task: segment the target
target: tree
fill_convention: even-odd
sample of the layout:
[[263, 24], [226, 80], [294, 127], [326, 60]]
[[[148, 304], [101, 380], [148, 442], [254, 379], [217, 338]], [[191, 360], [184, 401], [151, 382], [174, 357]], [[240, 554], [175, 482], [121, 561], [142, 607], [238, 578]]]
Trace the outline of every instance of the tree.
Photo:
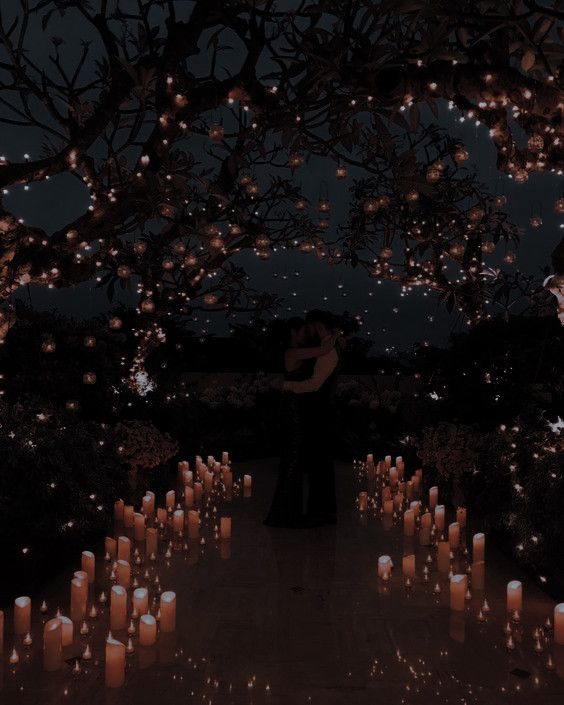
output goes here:
[[[44, 156], [0, 164], [0, 186], [4, 189], [69, 173], [81, 180], [92, 204], [81, 216], [51, 234], [24, 225], [0, 204], [0, 297], [6, 302], [17, 288], [28, 283], [64, 287], [95, 278], [111, 292], [118, 282], [136, 282], [140, 312], [153, 321], [140, 327], [139, 365], [159, 336], [158, 317], [190, 314], [196, 309], [264, 312], [277, 304], [276, 295], [253, 290], [239, 256], [247, 250], [266, 260], [275, 248], [299, 248], [331, 263], [348, 262], [406, 287], [422, 286], [438, 292], [451, 308], [461, 308], [472, 321], [483, 317], [498, 273], [483, 262], [500, 238], [516, 243], [518, 232], [500, 208], [502, 202], [489, 194], [465, 166], [468, 150], [420, 117], [424, 104], [436, 115], [441, 99], [488, 126], [498, 154], [497, 167], [522, 183], [534, 172], [563, 169], [562, 50], [564, 15], [557, 0], [543, 7], [532, 0], [446, 3], [439, 0], [328, 0], [322, 3], [304, 0], [279, 4], [269, 0], [201, 0], [192, 4], [175, 0], [23, 0], [18, 8], [0, 14], [0, 121], [43, 132]], [[364, 174], [353, 183], [350, 218], [330, 235], [327, 227], [331, 204], [322, 199], [313, 209], [292, 179], [312, 155], [326, 157], [336, 163], [336, 178], [346, 178], [348, 167]], [[73, 61], [63, 39], [53, 35], [49, 62], [38, 62], [32, 37], [39, 27], [46, 33], [70, 28], [82, 39], [82, 53]], [[3, 309], [3, 334], [10, 328], [10, 307]], [[519, 144], [518, 131], [528, 136], [525, 144]]]

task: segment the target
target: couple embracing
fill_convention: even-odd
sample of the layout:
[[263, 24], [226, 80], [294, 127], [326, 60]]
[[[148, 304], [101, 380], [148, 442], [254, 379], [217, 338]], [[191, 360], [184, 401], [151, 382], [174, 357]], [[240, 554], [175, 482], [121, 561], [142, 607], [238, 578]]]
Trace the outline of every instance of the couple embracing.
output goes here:
[[282, 409], [282, 449], [278, 479], [271, 507], [264, 523], [269, 526], [293, 528], [307, 528], [337, 523], [335, 479], [332, 442], [334, 421], [333, 399], [344, 341], [336, 327], [334, 315], [324, 311], [309, 311], [305, 319], [293, 318], [288, 321], [286, 347], [284, 355], [285, 377], [282, 387], [284, 391]]

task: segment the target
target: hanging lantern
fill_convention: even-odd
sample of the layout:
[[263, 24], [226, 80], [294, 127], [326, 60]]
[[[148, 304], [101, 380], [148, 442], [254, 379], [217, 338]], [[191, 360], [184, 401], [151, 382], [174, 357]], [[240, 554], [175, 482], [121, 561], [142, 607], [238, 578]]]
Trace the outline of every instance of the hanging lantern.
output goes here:
[[96, 338], [93, 336], [86, 336], [83, 341], [84, 347], [89, 348], [94, 348], [96, 345]]
[[173, 248], [175, 253], [180, 255], [184, 254], [186, 250], [186, 246], [184, 242], [180, 241], [176, 243], [175, 244]]
[[65, 404], [65, 408], [70, 411], [74, 411], [78, 410], [79, 406], [79, 402], [76, 400], [67, 400]]
[[543, 222], [541, 217], [539, 215], [535, 215], [530, 218], [529, 222], [531, 226], [532, 227], [536, 229], [540, 228], [541, 227]]
[[223, 126], [218, 123], [213, 123], [208, 132], [209, 137], [214, 141], [219, 141], [223, 139], [225, 132]]
[[241, 227], [237, 224], [230, 224], [228, 230], [229, 235], [234, 237], [239, 236], [241, 235], [243, 231]]
[[458, 243], [454, 244], [449, 247], [449, 253], [452, 257], [457, 258], [461, 257], [464, 253], [465, 249], [463, 245]]
[[372, 197], [368, 198], [364, 201], [363, 208], [364, 212], [368, 214], [372, 214], [378, 211], [379, 205], [378, 200]]
[[301, 198], [296, 201], [294, 205], [297, 210], [305, 210], [307, 206], [307, 202], [305, 199]]
[[239, 178], [239, 184], [243, 186], [247, 186], [252, 180], [251, 176], [248, 174], [242, 174]]
[[564, 213], [564, 198], [560, 198], [556, 200], [554, 205], [554, 209], [556, 213]]
[[263, 249], [269, 246], [270, 242], [270, 240], [268, 236], [264, 234], [260, 234], [255, 241], [255, 246], [259, 249]]
[[246, 191], [249, 195], [253, 196], [258, 194], [259, 192], [259, 187], [257, 183], [252, 181], [248, 183], [246, 187]]
[[267, 250], [261, 250], [257, 251], [257, 256], [262, 260], [266, 260], [270, 258], [270, 252]]
[[292, 152], [289, 157], [289, 164], [291, 168], [297, 168], [303, 165], [304, 162], [304, 158], [302, 154], [298, 152]]
[[539, 134], [533, 134], [528, 140], [527, 145], [530, 151], [539, 152], [544, 149], [544, 141], [543, 137]]
[[218, 250], [222, 249], [224, 244], [222, 238], [218, 236], [214, 237], [210, 240], [210, 247], [211, 247]]
[[406, 200], [411, 203], [416, 203], [419, 199], [419, 194], [417, 190], [413, 189], [409, 191], [408, 191], [406, 195]]
[[318, 204], [318, 208], [319, 212], [330, 212], [331, 206], [330, 201], [327, 199], [321, 199]]
[[490, 254], [494, 252], [495, 248], [495, 243], [491, 241], [487, 241], [482, 244], [481, 249], [485, 254]]
[[391, 200], [389, 196], [385, 194], [378, 196], [378, 205], [383, 208], [385, 208], [389, 206], [391, 202]]
[[432, 183], [436, 183], [441, 177], [441, 172], [438, 168], [434, 167], [432, 167], [427, 171], [426, 175], [426, 178], [427, 182]]
[[330, 221], [326, 219], [320, 219], [319, 222], [319, 228], [323, 230], [327, 230], [330, 226]]
[[474, 206], [476, 207], [471, 208], [468, 214], [469, 218], [472, 222], [478, 222], [482, 220], [485, 214], [484, 209], [478, 206]]
[[509, 264], [513, 264], [516, 260], [516, 256], [514, 252], [509, 252], [505, 254], [504, 258], [503, 258], [505, 262]]
[[42, 342], [41, 348], [42, 352], [47, 354], [54, 353], [56, 350], [56, 344], [54, 340], [55, 339], [49, 338]]
[[170, 258], [164, 258], [162, 262], [162, 266], [164, 270], [170, 271], [170, 270], [174, 269], [174, 261]]
[[432, 167], [438, 169], [441, 173], [444, 171], [445, 167], [445, 165], [443, 161], [439, 159], [438, 161], [437, 159]]
[[197, 260], [196, 256], [192, 255], [189, 255], [184, 258], [184, 264], [189, 267], [193, 267], [197, 265], [198, 260]]
[[108, 321], [108, 325], [111, 330], [120, 330], [123, 324], [122, 320], [118, 317], [111, 317]]
[[86, 385], [93, 385], [97, 382], [97, 377], [95, 373], [93, 372], [85, 372], [83, 376], [83, 383]]
[[147, 248], [147, 243], [144, 241], [138, 241], [136, 242], [135, 242], [133, 247], [136, 254], [143, 254], [146, 252]]
[[207, 305], [213, 305], [217, 304], [218, 299], [217, 295], [216, 295], [212, 293], [205, 294], [203, 302]]
[[454, 160], [458, 163], [462, 163], [468, 160], [469, 158], [469, 154], [467, 150], [462, 146], [459, 146], [456, 150], [454, 154]]
[[299, 247], [299, 251], [304, 254], [308, 254], [312, 252], [314, 249], [314, 243], [310, 242], [305, 241], [307, 242], [302, 242]]
[[340, 180], [341, 180], [345, 179], [348, 175], [348, 170], [346, 166], [339, 165], [336, 169], [336, 178]]
[[516, 182], [517, 183], [523, 183], [527, 182], [529, 177], [528, 173], [526, 169], [519, 169], [515, 171], [514, 178]]
[[393, 255], [393, 250], [388, 247], [384, 247], [378, 254], [379, 259], [387, 260], [391, 259]]
[[153, 313], [155, 309], [155, 305], [152, 299], [148, 298], [144, 300], [143, 300], [140, 305], [141, 309], [144, 313]]
[[507, 202], [507, 199], [505, 195], [496, 195], [494, 199], [494, 204], [497, 208], [501, 208], [505, 206]]
[[78, 236], [78, 231], [74, 229], [70, 229], [66, 234], [66, 239], [70, 242], [76, 240]]
[[117, 273], [118, 277], [124, 279], [129, 278], [130, 274], [131, 276], [131, 271], [129, 266], [125, 265], [119, 265], [117, 269]]

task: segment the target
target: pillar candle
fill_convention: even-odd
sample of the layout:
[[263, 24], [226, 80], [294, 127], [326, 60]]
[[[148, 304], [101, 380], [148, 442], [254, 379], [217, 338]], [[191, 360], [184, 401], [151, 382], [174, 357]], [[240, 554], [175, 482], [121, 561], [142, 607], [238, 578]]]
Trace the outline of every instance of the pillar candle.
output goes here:
[[133, 602], [133, 607], [137, 612], [140, 615], [146, 614], [148, 611], [148, 590], [145, 588], [138, 588], [134, 590], [132, 602]]
[[449, 542], [452, 549], [458, 548], [460, 543], [460, 525], [456, 522], [454, 522], [449, 525], [449, 533], [448, 531], [449, 538]]
[[438, 501], [438, 486], [434, 486], [429, 489], [429, 506], [431, 510], [436, 508]]
[[389, 515], [394, 513], [393, 512], [394, 506], [393, 504], [393, 500], [392, 499], [388, 499], [384, 501], [384, 513]]
[[368, 498], [367, 492], [363, 491], [359, 493], [359, 510], [362, 511], [366, 511]]
[[476, 533], [473, 537], [473, 562], [481, 562], [485, 560], [485, 535], [482, 533]]
[[31, 599], [27, 596], [22, 596], [15, 599], [14, 604], [14, 633], [17, 635], [24, 635], [31, 631]]
[[438, 568], [439, 572], [444, 573], [448, 573], [450, 565], [450, 543], [447, 541], [438, 541]]
[[195, 482], [194, 485], [194, 498], [195, 502], [199, 502], [201, 499], [203, 492], [203, 487], [201, 483], [202, 482]]
[[139, 643], [143, 646], [150, 646], [155, 643], [157, 634], [157, 626], [155, 618], [149, 614], [145, 614], [140, 617], [139, 624]]
[[412, 501], [414, 494], [413, 489], [413, 485], [411, 481], [411, 480], [406, 483], [406, 497], [408, 501]]
[[227, 451], [223, 451], [221, 457], [221, 462], [223, 465], [227, 465], [229, 462], [229, 454]]
[[203, 481], [206, 471], [207, 470], [206, 465], [200, 462], [197, 466], [197, 473], [200, 480], [201, 481]]
[[167, 509], [160, 507], [158, 508], [157, 509], [157, 520], [159, 524], [166, 524], [168, 519]]
[[194, 505], [194, 489], [186, 484], [184, 487], [184, 500], [185, 506], [189, 508]]
[[155, 494], [151, 491], [146, 491], [143, 500], [142, 505], [143, 509], [143, 513], [148, 516], [152, 516], [155, 511]]
[[435, 508], [435, 524], [438, 531], [440, 532], [444, 531], [445, 525], [445, 505], [437, 505]]
[[391, 467], [389, 473], [389, 477], [391, 485], [393, 486], [397, 485], [398, 481], [398, 472], [396, 467]]
[[220, 520], [220, 537], [223, 539], [231, 539], [231, 534], [232, 522], [230, 517], [222, 517]]
[[55, 671], [61, 668], [62, 664], [62, 626], [59, 618], [55, 618], [46, 622], [43, 632], [43, 666], [45, 671]]
[[192, 471], [188, 470], [185, 470], [182, 475], [181, 479], [181, 483], [184, 487], [185, 486], [193, 487], [193, 475]]
[[393, 500], [394, 507], [395, 509], [399, 509], [402, 507], [403, 503], [404, 496], [402, 492], [400, 491], [399, 491], [394, 495]]
[[411, 554], [409, 555], [403, 556], [402, 563], [402, 569], [404, 577], [415, 578], [415, 555]]
[[166, 509], [174, 508], [176, 501], [176, 494], [174, 490], [171, 490], [166, 493], [166, 502], [165, 500]]
[[194, 539], [199, 537], [199, 517], [198, 512], [194, 510], [190, 510], [188, 513], [188, 532], [189, 538]]
[[465, 508], [461, 507], [459, 507], [456, 512], [456, 520], [459, 525], [462, 530], [466, 527], [467, 519], [467, 512]]
[[61, 623], [61, 639], [63, 648], [72, 645], [74, 640], [74, 625], [72, 620], [65, 616], [62, 615], [58, 617]]
[[410, 509], [414, 510], [414, 515], [417, 517], [420, 513], [420, 509], [421, 503], [418, 501], [411, 501], [410, 504]]
[[134, 537], [136, 541], [141, 542], [145, 540], [145, 514], [135, 512], [134, 517]]
[[184, 511], [180, 509], [174, 511], [173, 516], [173, 530], [177, 533], [183, 530], [184, 524], [184, 517], [185, 519]]
[[84, 619], [86, 615], [88, 591], [88, 582], [75, 577], [71, 581], [71, 598], [70, 615], [72, 620], [77, 621]]
[[478, 590], [483, 590], [485, 587], [485, 563], [482, 561], [478, 562], [474, 562], [472, 565], [472, 585], [473, 589]]
[[122, 499], [118, 499], [114, 504], [114, 517], [115, 521], [121, 522], [123, 521], [124, 507], [124, 502]]
[[396, 466], [398, 473], [399, 478], [403, 480], [405, 469], [405, 464], [401, 456], [396, 457]]
[[122, 585], [114, 585], [111, 589], [110, 612], [110, 630], [117, 631], [126, 629], [127, 623], [127, 591]]
[[121, 560], [130, 561], [131, 553], [131, 542], [129, 538], [124, 536], [119, 536], [117, 544], [117, 558]]
[[415, 529], [415, 515], [413, 509], [409, 509], [404, 512], [404, 536], [413, 536]]
[[391, 488], [387, 485], [386, 484], [383, 488], [382, 486], [381, 494], [381, 498], [383, 503], [388, 500], [392, 498]]
[[129, 562], [124, 560], [118, 560], [116, 570], [116, 577], [117, 585], [127, 589], [129, 588], [131, 579], [131, 567]]
[[125, 505], [123, 513], [123, 523], [126, 528], [132, 528], [134, 525], [134, 507], [131, 505]]
[[110, 636], [106, 639], [105, 656], [106, 660], [105, 665], [105, 683], [107, 687], [116, 688], [123, 686], [125, 681], [125, 673], [126, 651], [125, 645], [112, 637]]
[[511, 612], [515, 610], [521, 611], [523, 606], [522, 585], [520, 581], [512, 580], [507, 585], [507, 610]]
[[366, 457], [366, 463], [369, 464], [373, 464], [374, 462], [374, 457], [372, 453], [368, 453]]
[[215, 459], [213, 455], [208, 455], [207, 458], [207, 466], [210, 467], [214, 465]]
[[425, 512], [421, 517], [421, 527], [423, 528], [430, 529], [432, 525], [432, 516], [430, 512]]
[[115, 558], [117, 553], [117, 544], [116, 540], [112, 537], [105, 537], [105, 553], [109, 555], [111, 558]]
[[391, 574], [391, 570], [393, 566], [390, 556], [384, 555], [379, 557], [378, 562], [378, 576], [383, 577], [385, 573]]
[[177, 465], [177, 468], [179, 479], [182, 479], [184, 472], [189, 470], [189, 462], [185, 460], [180, 460]]
[[146, 529], [146, 553], [148, 557], [153, 553], [156, 557], [158, 550], [158, 532], [156, 528], [150, 528], [152, 527]]
[[249, 474], [245, 474], [243, 480], [244, 489], [245, 488], [250, 489], [252, 486], [252, 476]]
[[171, 591], [166, 591], [162, 593], [160, 601], [160, 611], [161, 615], [160, 620], [160, 628], [163, 633], [174, 631], [176, 626], [176, 594]]
[[419, 492], [421, 480], [420, 479], [417, 475], [413, 475], [411, 480], [414, 492], [416, 494]]
[[212, 490], [213, 486], [213, 477], [214, 479], [213, 473], [209, 472], [206, 472], [204, 479], [204, 491], [209, 494]]
[[555, 606], [554, 611], [554, 640], [556, 644], [560, 645], [564, 645], [564, 603], [560, 603]]
[[467, 588], [467, 575], [458, 574], [452, 576], [450, 580], [450, 609], [456, 611], [463, 611], [465, 608], [465, 596]]
[[431, 545], [431, 529], [428, 527], [422, 527], [419, 532], [419, 543], [423, 546], [427, 546]]
[[386, 457], [385, 455], [384, 461], [387, 468], [390, 468], [391, 466], [392, 461], [392, 457], [391, 455], [387, 455]]
[[231, 489], [233, 485], [233, 474], [231, 470], [226, 470], [223, 474], [223, 481], [226, 488], [227, 489]]
[[83, 551], [81, 558], [81, 564], [82, 570], [86, 572], [88, 581], [90, 584], [94, 583], [95, 577], [95, 558], [94, 554], [90, 551]]

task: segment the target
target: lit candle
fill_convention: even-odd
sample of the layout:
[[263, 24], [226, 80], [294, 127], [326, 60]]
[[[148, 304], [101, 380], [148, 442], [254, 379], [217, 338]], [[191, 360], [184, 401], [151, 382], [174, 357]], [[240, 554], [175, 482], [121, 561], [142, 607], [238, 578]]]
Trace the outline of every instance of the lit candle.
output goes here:
[[456, 611], [463, 611], [465, 608], [465, 596], [467, 588], [467, 575], [458, 574], [452, 576], [450, 580], [450, 609]]
[[118, 499], [114, 504], [114, 517], [115, 521], [119, 522], [123, 522], [124, 508], [124, 502], [122, 499]]
[[61, 640], [63, 648], [72, 645], [74, 640], [74, 625], [72, 620], [65, 616], [61, 615], [57, 618], [61, 621]]
[[392, 499], [388, 499], [384, 501], [384, 514], [388, 515], [393, 514], [394, 507]]
[[437, 505], [435, 508], [435, 524], [438, 531], [440, 532], [444, 531], [445, 525], [445, 505]]
[[393, 486], [397, 485], [398, 481], [398, 472], [396, 467], [391, 467], [389, 471], [389, 477], [391, 485]]
[[146, 529], [146, 553], [148, 557], [153, 553], [156, 557], [158, 550], [158, 532], [156, 528], [151, 527]]
[[438, 486], [434, 486], [429, 489], [429, 506], [431, 510], [435, 509], [438, 503]]
[[45, 671], [54, 671], [60, 669], [62, 665], [62, 628], [60, 618], [55, 618], [46, 622], [43, 632], [43, 666]]
[[194, 504], [194, 489], [187, 485], [184, 488], [184, 494], [185, 506], [189, 508], [193, 506]]
[[232, 521], [230, 517], [222, 517], [220, 520], [220, 535], [221, 539], [230, 539], [231, 537]]
[[142, 513], [146, 516], [151, 516], [154, 512], [154, 500], [152, 495], [146, 494], [142, 499]]
[[421, 527], [426, 529], [430, 529], [432, 525], [432, 516], [430, 512], [425, 512], [421, 517]]
[[148, 610], [148, 590], [145, 588], [136, 588], [133, 593], [133, 607], [139, 615], [147, 614]]
[[473, 562], [481, 562], [485, 560], [485, 535], [482, 533], [476, 533], [473, 537]]
[[14, 604], [14, 631], [16, 635], [24, 635], [31, 631], [31, 599], [27, 596], [22, 596], [15, 599]]
[[110, 612], [110, 628], [115, 631], [123, 630], [126, 629], [127, 623], [127, 591], [122, 585], [114, 585], [111, 589]]
[[252, 476], [249, 474], [245, 474], [243, 480], [243, 484], [245, 489], [251, 489], [252, 485]]
[[402, 571], [404, 576], [411, 578], [415, 578], [415, 555], [411, 554], [409, 555], [403, 556], [402, 563]]
[[182, 531], [184, 526], [184, 511], [180, 509], [176, 509], [173, 514], [173, 529], [175, 533]]
[[174, 632], [176, 625], [176, 594], [170, 590], [162, 593], [160, 601], [160, 627], [162, 632]]
[[372, 453], [368, 453], [366, 457], [366, 463], [369, 464], [373, 464], [374, 462], [374, 457]]
[[204, 477], [204, 491], [209, 494], [212, 490], [213, 486], [213, 480], [214, 478], [213, 473], [207, 471]]
[[117, 544], [117, 558], [121, 560], [130, 561], [131, 553], [131, 542], [129, 538], [124, 536], [119, 536]]
[[438, 544], [438, 560], [437, 558], [439, 572], [444, 573], [448, 573], [450, 565], [450, 545], [448, 541], [439, 541]]
[[174, 490], [171, 490], [166, 493], [166, 498], [165, 502], [167, 511], [169, 509], [175, 508], [174, 507], [176, 503], [176, 494]]
[[411, 501], [410, 504], [410, 509], [412, 509], [413, 510], [416, 517], [419, 516], [421, 503], [418, 501]]
[[195, 482], [194, 485], [194, 501], [198, 503], [201, 499], [203, 492], [203, 487], [201, 483], [202, 482]]
[[512, 580], [507, 585], [507, 610], [512, 612], [516, 610], [520, 612], [523, 606], [522, 585], [520, 581]]
[[182, 472], [181, 483], [184, 487], [185, 486], [193, 487], [193, 472], [189, 470], [186, 470]]
[[460, 507], [459, 507], [456, 512], [456, 520], [459, 525], [460, 525], [461, 529], [465, 529], [467, 522], [467, 512], [466, 508]]
[[83, 551], [81, 558], [81, 567], [83, 571], [87, 574], [88, 583], [94, 583], [95, 577], [95, 558], [94, 554], [90, 551]]
[[143, 646], [150, 646], [155, 643], [157, 634], [157, 626], [155, 618], [149, 614], [145, 614], [140, 617], [139, 624], [139, 643]]
[[117, 543], [115, 539], [111, 537], [105, 537], [105, 553], [111, 557], [111, 558], [115, 558], [117, 553]]
[[388, 469], [391, 467], [392, 460], [392, 456], [391, 455], [387, 455], [384, 459], [385, 464]]
[[362, 511], [366, 511], [367, 507], [368, 496], [367, 492], [363, 491], [361, 492], [360, 492], [358, 497], [359, 501], [359, 510]]
[[116, 640], [110, 635], [106, 641], [105, 655], [106, 659], [105, 668], [105, 683], [107, 687], [114, 688], [123, 686], [125, 679], [125, 672], [126, 650], [124, 644]]
[[223, 465], [227, 465], [229, 462], [229, 454], [227, 451], [223, 451], [221, 457], [221, 464]]
[[71, 598], [70, 615], [72, 620], [77, 621], [82, 620], [86, 615], [88, 592], [88, 585], [87, 581], [76, 577], [71, 580]]
[[227, 490], [231, 490], [233, 485], [233, 474], [231, 470], [227, 469], [223, 472], [223, 480], [225, 487]]
[[379, 557], [378, 562], [378, 576], [382, 578], [386, 572], [389, 576], [391, 574], [391, 570], [393, 566], [392, 560], [391, 560], [390, 556], [384, 555]]
[[415, 529], [415, 515], [413, 509], [409, 509], [404, 512], [404, 536], [413, 536]]
[[123, 513], [123, 523], [126, 528], [132, 528], [134, 525], [134, 507], [131, 505], [125, 505]]
[[554, 639], [555, 643], [560, 645], [564, 645], [564, 603], [560, 603], [555, 606], [554, 611]]
[[188, 532], [189, 538], [193, 539], [198, 538], [199, 534], [199, 517], [198, 512], [194, 510], [190, 510], [188, 513]]
[[145, 540], [145, 528], [146, 530], [145, 521], [145, 515], [141, 513], [136, 512], [134, 515], [134, 537], [136, 541], [141, 542]]
[[125, 588], [129, 588], [131, 579], [131, 567], [129, 562], [124, 560], [118, 560], [116, 570], [116, 579], [118, 586]]
[[448, 531], [449, 538], [449, 542], [452, 549], [458, 548], [460, 543], [460, 525], [456, 522], [454, 522], [449, 525], [449, 533]]

